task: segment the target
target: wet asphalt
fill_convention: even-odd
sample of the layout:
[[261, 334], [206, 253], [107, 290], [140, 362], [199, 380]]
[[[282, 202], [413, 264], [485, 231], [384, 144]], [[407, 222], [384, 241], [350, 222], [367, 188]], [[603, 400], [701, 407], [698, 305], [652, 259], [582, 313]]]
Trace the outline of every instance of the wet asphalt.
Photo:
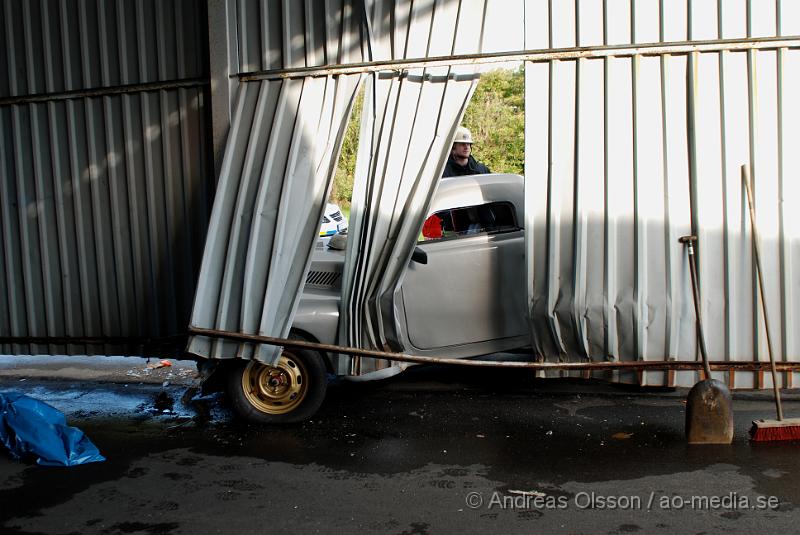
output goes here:
[[[196, 396], [192, 364], [157, 368], [137, 359], [123, 359], [96, 373], [64, 366], [14, 366], [0, 361], [0, 392], [21, 391], [64, 410], [70, 424], [83, 430], [109, 460], [72, 468], [46, 468], [19, 462], [0, 452], [0, 532], [63, 534], [342, 533], [424, 534], [429, 533], [715, 533], [794, 532], [800, 520], [799, 442], [750, 444], [746, 435], [752, 419], [773, 417], [774, 406], [766, 394], [735, 394], [736, 436], [731, 446], [688, 446], [683, 438], [686, 390], [645, 390], [580, 380], [540, 379], [521, 371], [417, 367], [382, 383], [334, 383], [321, 410], [312, 421], [289, 426], [259, 427], [237, 422], [222, 396]], [[800, 415], [800, 394], [791, 392], [785, 405], [788, 416]]]

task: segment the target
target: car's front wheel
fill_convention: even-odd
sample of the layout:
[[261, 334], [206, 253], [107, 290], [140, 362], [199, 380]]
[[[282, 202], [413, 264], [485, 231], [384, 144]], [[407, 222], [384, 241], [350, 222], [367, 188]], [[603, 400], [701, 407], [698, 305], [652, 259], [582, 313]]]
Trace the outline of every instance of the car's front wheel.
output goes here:
[[227, 388], [232, 404], [239, 415], [254, 423], [266, 424], [299, 422], [310, 418], [320, 407], [325, 397], [327, 386], [326, 372], [321, 356], [314, 352], [300, 349], [285, 349], [274, 367], [255, 360], [237, 362], [229, 372]]

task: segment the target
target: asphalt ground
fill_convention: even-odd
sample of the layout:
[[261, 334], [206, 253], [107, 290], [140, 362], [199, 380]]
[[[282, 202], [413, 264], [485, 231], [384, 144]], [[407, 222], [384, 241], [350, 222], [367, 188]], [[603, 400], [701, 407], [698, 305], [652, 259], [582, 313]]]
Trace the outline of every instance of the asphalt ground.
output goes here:
[[[0, 359], [0, 392], [22, 391], [64, 411], [70, 423], [85, 431], [108, 461], [70, 468], [47, 468], [15, 461], [0, 453], [0, 532], [5, 533], [197, 534], [210, 533], [484, 533], [715, 533], [794, 532], [800, 520], [799, 442], [750, 444], [746, 436], [752, 419], [773, 417], [774, 406], [766, 392], [734, 394], [736, 434], [731, 446], [688, 446], [683, 438], [686, 390], [644, 390], [580, 380], [541, 380], [523, 371], [418, 367], [379, 383], [332, 383], [326, 403], [312, 420], [297, 425], [260, 427], [238, 423], [222, 396], [197, 397], [192, 362], [157, 368], [158, 361], [67, 357], [48, 361]], [[788, 416], [800, 415], [798, 393], [790, 392], [784, 407]]]

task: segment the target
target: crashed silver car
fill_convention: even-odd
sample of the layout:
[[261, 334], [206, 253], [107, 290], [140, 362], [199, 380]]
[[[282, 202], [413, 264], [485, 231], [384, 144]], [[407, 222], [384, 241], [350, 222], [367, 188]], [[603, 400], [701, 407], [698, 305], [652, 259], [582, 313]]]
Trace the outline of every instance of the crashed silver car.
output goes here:
[[[402, 284], [401, 340], [408, 354], [468, 358], [527, 346], [531, 342], [527, 322], [523, 227], [523, 178], [517, 174], [489, 174], [443, 179], [439, 185]], [[301, 421], [315, 413], [324, 399], [328, 375], [337, 373], [338, 355], [286, 348], [275, 367], [254, 360], [231, 363], [226, 388], [237, 411], [249, 420], [264, 423]], [[293, 336], [307, 341], [337, 344], [342, 271], [345, 256], [344, 235], [336, 235], [325, 245], [318, 241], [292, 328]], [[404, 369], [396, 367], [358, 379], [382, 378]]]

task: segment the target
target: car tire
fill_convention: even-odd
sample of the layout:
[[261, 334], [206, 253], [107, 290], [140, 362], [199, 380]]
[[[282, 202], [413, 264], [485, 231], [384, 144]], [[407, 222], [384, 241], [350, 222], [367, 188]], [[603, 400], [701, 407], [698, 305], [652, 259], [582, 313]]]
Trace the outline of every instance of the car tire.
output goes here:
[[259, 424], [278, 424], [304, 421], [314, 415], [324, 400], [327, 388], [326, 370], [321, 355], [312, 351], [288, 348], [283, 351], [276, 366], [271, 366], [256, 360], [242, 361], [234, 364], [229, 371], [227, 379], [227, 391], [232, 404], [238, 415], [248, 421]]

